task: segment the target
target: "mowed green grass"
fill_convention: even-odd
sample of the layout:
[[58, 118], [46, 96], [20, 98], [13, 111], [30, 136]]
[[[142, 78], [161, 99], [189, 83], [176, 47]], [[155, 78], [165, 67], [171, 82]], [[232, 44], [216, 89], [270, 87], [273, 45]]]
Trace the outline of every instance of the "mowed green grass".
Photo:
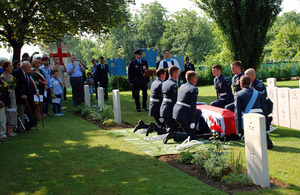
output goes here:
[[[98, 127], [68, 112], [72, 106], [70, 96], [68, 101], [64, 103], [64, 116], [59, 118], [49, 117], [45, 119], [45, 128], [43, 129], [40, 122], [38, 134], [34, 129], [30, 133], [21, 134], [0, 144], [0, 194], [222, 194], [223, 192], [215, 189], [180, 171], [160, 161], [144, 152], [147, 148], [147, 142], [139, 140], [144, 146], [135, 144], [120, 133], [114, 131], [129, 131], [127, 130], [102, 130]], [[274, 194], [297, 194], [300, 190], [300, 155], [300, 136], [299, 131], [281, 127], [270, 135], [274, 143], [274, 148], [268, 151], [270, 176], [291, 185], [287, 189], [272, 189], [249, 192], [251, 194], [265, 193]], [[131, 92], [121, 92], [122, 120], [133, 125], [141, 118], [147, 122], [154, 121], [145, 110], [140, 113], [136, 112]], [[199, 87], [199, 94], [198, 101], [210, 102], [215, 99], [215, 92], [213, 86]], [[243, 142], [235, 142], [233, 148], [236, 152], [240, 151], [244, 154]], [[161, 142], [156, 142], [156, 147], [163, 150], [164, 146]], [[108, 104], [112, 105], [112, 97], [110, 92]], [[291, 86], [298, 86], [298, 82], [294, 82]], [[176, 143], [169, 142], [173, 147]], [[138, 138], [143, 140], [143, 135]]]

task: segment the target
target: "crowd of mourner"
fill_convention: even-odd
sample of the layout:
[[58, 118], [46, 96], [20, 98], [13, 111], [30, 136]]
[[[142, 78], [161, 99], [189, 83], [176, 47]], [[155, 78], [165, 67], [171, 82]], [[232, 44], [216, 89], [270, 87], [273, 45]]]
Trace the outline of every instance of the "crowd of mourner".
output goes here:
[[[16, 136], [20, 132], [25, 132], [36, 126], [39, 119], [49, 116], [49, 108], [52, 103], [53, 116], [63, 116], [62, 109], [62, 103], [66, 99], [65, 74], [69, 74], [72, 91], [73, 104], [75, 107], [81, 104], [84, 98], [84, 84], [89, 85], [89, 92], [92, 98], [95, 90], [97, 95], [97, 87], [104, 87], [104, 99], [108, 101], [108, 76], [109, 68], [102, 56], [98, 64], [95, 58], [91, 60], [90, 72], [86, 73], [87, 67], [72, 54], [71, 61], [66, 67], [57, 55], [53, 57], [53, 64], [50, 65], [49, 57], [35, 57], [36, 52], [30, 57], [26, 52], [20, 61], [11, 62], [6, 60], [1, 60], [0, 65], [0, 140], [3, 141], [8, 137]], [[159, 134], [167, 134], [162, 142], [166, 143], [172, 137], [175, 141], [186, 140], [189, 136], [191, 140], [197, 139], [202, 135], [211, 131], [202, 116], [201, 110], [196, 109], [198, 93], [197, 82], [197, 73], [188, 56], [182, 71], [176, 59], [171, 58], [170, 50], [165, 50], [164, 55], [160, 55], [160, 59], [156, 65], [156, 74], [157, 78], [151, 85], [150, 103], [147, 104], [148, 95], [147, 91], [150, 81], [149, 77], [145, 77], [145, 72], [149, 70], [147, 61], [142, 59], [142, 50], [136, 50], [128, 68], [128, 77], [137, 112], [141, 112], [140, 97], [140, 89], [142, 93], [142, 109], [149, 111], [149, 115], [154, 117], [156, 123], [145, 124], [141, 119], [133, 131], [143, 128], [148, 128], [146, 135], [155, 131]], [[242, 115], [246, 113], [260, 113], [266, 117], [266, 126], [268, 132], [271, 120], [268, 116], [272, 111], [272, 102], [268, 99], [265, 85], [256, 78], [255, 70], [251, 68], [242, 73], [242, 62], [236, 61], [231, 64], [233, 76], [232, 81], [222, 74], [222, 66], [217, 64], [212, 67], [212, 73], [214, 77], [214, 84], [218, 98], [209, 105], [230, 110], [235, 113], [235, 123], [238, 136], [243, 136]], [[178, 79], [180, 75], [184, 82], [178, 90]], [[272, 148], [272, 143], [267, 133], [268, 148]], [[234, 95], [232, 92], [232, 84]]]

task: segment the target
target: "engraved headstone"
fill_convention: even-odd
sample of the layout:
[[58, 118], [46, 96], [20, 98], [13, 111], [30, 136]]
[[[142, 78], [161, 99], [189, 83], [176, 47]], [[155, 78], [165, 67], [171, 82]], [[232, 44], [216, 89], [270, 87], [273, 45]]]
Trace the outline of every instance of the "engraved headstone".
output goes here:
[[114, 115], [115, 121], [116, 123], [120, 123], [122, 122], [121, 115], [120, 97], [119, 90], [116, 89], [112, 91], [113, 93], [113, 99]]
[[85, 105], [89, 107], [91, 106], [90, 103], [89, 89], [89, 85], [84, 85], [84, 93], [85, 101]]
[[270, 187], [269, 177], [268, 158], [267, 148], [266, 133], [266, 127], [265, 118], [263, 115], [255, 113], [244, 114], [243, 117], [244, 126], [245, 144], [246, 159], [247, 169], [247, 176], [253, 183], [262, 187]]
[[98, 87], [97, 89], [98, 97], [98, 105], [100, 108], [101, 110], [103, 108], [104, 104], [104, 92], [102, 87]]
[[267, 86], [270, 87], [276, 87], [276, 78], [267, 78]]
[[277, 94], [278, 92], [278, 88], [276, 87], [267, 87], [267, 91], [268, 97], [273, 103], [273, 109], [272, 114], [271, 114], [273, 118], [272, 123], [272, 124], [277, 125], [279, 125], [278, 108], [278, 98], [277, 100], [278, 96]]
[[290, 121], [291, 125], [290, 126], [291, 128], [300, 130], [300, 103], [300, 89], [290, 89], [289, 92], [290, 92], [289, 96], [290, 108]]
[[278, 106], [278, 110], [279, 126], [287, 127], [290, 128], [290, 113], [289, 96], [289, 88], [278, 88], [277, 93]]

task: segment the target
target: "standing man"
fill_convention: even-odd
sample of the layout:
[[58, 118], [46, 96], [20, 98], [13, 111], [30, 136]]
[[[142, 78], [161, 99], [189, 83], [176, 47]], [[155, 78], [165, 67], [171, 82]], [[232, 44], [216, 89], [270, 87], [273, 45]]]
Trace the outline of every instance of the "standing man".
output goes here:
[[190, 60], [188, 56], [185, 58], [186, 62], [184, 66], [184, 71], [183, 71], [181, 76], [184, 83], [185, 83], [187, 82], [186, 77], [186, 75], [187, 71], [192, 70], [190, 71], [195, 71], [195, 69], [194, 64], [190, 63], [189, 64]]
[[130, 84], [132, 87], [132, 95], [135, 100], [135, 101], [137, 112], [141, 112], [140, 102], [140, 98], [139, 94], [140, 90], [142, 90], [143, 98], [143, 107], [146, 111], [150, 110], [147, 107], [147, 88], [150, 81], [149, 77], [144, 77], [144, 74], [147, 69], [148, 71], [148, 66], [147, 61], [141, 59], [142, 57], [142, 51], [141, 49], [134, 52], [136, 59], [132, 61], [131, 62], [128, 69], [128, 75]]
[[[96, 74], [96, 79], [95, 79], [98, 85], [99, 86], [104, 88], [104, 98], [106, 102], [108, 99], [108, 77], [109, 69], [107, 64], [105, 64], [105, 60], [104, 57], [100, 57], [100, 64], [97, 66], [95, 76]], [[97, 91], [96, 92], [97, 94]]]
[[212, 67], [212, 73], [214, 77], [215, 75], [214, 84], [216, 91], [218, 100], [211, 102], [210, 106], [214, 106], [218, 107], [223, 108], [228, 104], [232, 103], [233, 101], [233, 97], [229, 79], [225, 76], [221, 74], [222, 70], [222, 69], [221, 65], [217, 64]]
[[51, 77], [51, 69], [49, 65], [49, 60], [47, 56], [45, 56], [41, 59], [42, 65], [39, 69], [43, 74], [45, 77], [47, 81], [47, 90], [45, 90], [44, 94], [43, 111], [44, 116], [50, 116], [49, 113], [49, 107], [51, 99], [50, 83]]
[[169, 78], [168, 69], [170, 66], [174, 65], [178, 67], [179, 69], [179, 73], [180, 71], [180, 67], [176, 59], [172, 59], [171, 56], [170, 50], [165, 50], [164, 55], [165, 55], [165, 59], [162, 60], [159, 65], [158, 68], [162, 68], [166, 70], [167, 74], [166, 79], [168, 79]]
[[179, 67], [172, 65], [169, 69], [169, 73], [170, 77], [167, 81], [163, 82], [162, 87], [163, 101], [160, 108], [160, 115], [164, 120], [168, 128], [168, 132], [169, 138], [164, 139], [163, 142], [167, 144], [167, 141], [173, 133], [174, 131], [178, 131], [178, 125], [174, 118], [173, 117], [173, 108], [177, 101], [177, 84], [176, 80], [178, 79], [179, 75]]
[[83, 72], [85, 72], [85, 68], [82, 66], [81, 61], [77, 61], [75, 55], [71, 55], [71, 64], [70, 62], [67, 66], [67, 72], [69, 76], [70, 74], [70, 84], [71, 82], [72, 91], [73, 105], [76, 107], [82, 103], [83, 102], [83, 98], [84, 90]]
[[[232, 87], [233, 85], [234, 94], [235, 94], [239, 91], [241, 90], [240, 82], [240, 78], [244, 75], [241, 72], [242, 66], [242, 62], [238, 61], [234, 61], [231, 65], [232, 74], [234, 74], [234, 75], [232, 79]], [[235, 102], [231, 103], [225, 106], [225, 109], [232, 110], [230, 111], [234, 112], [234, 103]]]
[[[65, 82], [64, 75], [67, 71], [67, 70], [63, 62], [61, 61], [60, 60], [58, 56], [54, 56], [53, 58], [54, 64], [52, 68], [52, 71], [56, 70], [58, 71], [58, 75], [61, 80], [63, 83], [62, 89], [63, 93], [62, 100], [66, 95], [66, 91]], [[62, 64], [59, 63], [61, 62]]]
[[160, 63], [164, 58], [163, 54], [160, 54], [159, 58], [160, 58], [158, 62], [156, 64], [156, 68], [157, 70]]
[[96, 59], [93, 58], [91, 61], [92, 65], [90, 69], [91, 70], [91, 74], [94, 79], [94, 84], [96, 95], [96, 99], [98, 99], [98, 94], [97, 92], [98, 84], [96, 80], [96, 72], [97, 66], [100, 64], [96, 63]]

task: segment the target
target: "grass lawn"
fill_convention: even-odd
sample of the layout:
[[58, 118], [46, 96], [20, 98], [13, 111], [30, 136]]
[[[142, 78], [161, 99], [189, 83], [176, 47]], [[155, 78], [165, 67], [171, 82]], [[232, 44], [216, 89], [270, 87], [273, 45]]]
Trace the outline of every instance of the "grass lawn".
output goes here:
[[[117, 130], [103, 130], [68, 112], [71, 106], [71, 97], [64, 105], [64, 117], [46, 117], [44, 130], [39, 124], [39, 132], [32, 131], [10, 139], [0, 145], [0, 194], [123, 194], [221, 194], [222, 192], [203, 183], [166, 164], [159, 161], [152, 156], [160, 154], [179, 152], [173, 149], [176, 144], [172, 141], [166, 146], [160, 141], [143, 141], [144, 135], [130, 133], [133, 129]], [[280, 194], [296, 194], [300, 192], [300, 131], [281, 127], [269, 135], [274, 143], [274, 148], [268, 151], [270, 176], [275, 177], [282, 181], [292, 186], [285, 189], [269, 189], [248, 193], [255, 194], [261, 193]], [[147, 122], [153, 121], [146, 111], [136, 112], [131, 92], [121, 92], [122, 120], [134, 126], [140, 118]], [[198, 101], [210, 102], [215, 99], [215, 92], [213, 86], [199, 87], [199, 94]], [[299, 82], [288, 81], [286, 82], [277, 82], [277, 86], [298, 86]], [[236, 151], [244, 151], [242, 142], [235, 142], [235, 146], [231, 147]], [[107, 104], [112, 104], [112, 98], [110, 92]]]

